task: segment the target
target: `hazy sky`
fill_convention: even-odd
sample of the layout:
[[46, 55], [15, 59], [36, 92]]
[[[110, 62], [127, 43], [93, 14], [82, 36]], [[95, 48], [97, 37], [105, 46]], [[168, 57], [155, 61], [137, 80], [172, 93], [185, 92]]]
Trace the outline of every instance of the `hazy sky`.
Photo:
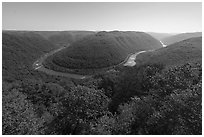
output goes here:
[[112, 30], [124, 30], [141, 31], [164, 32], [170, 33], [173, 32], [189, 32], [202, 31], [202, 4], [200, 3], [144, 3], [137, 2], [129, 3], [68, 3], [70, 2], [64, 3], [7, 3], [3, 2], [3, 29], [31, 30], [94, 30], [98, 31], [105, 30], [109, 31]]

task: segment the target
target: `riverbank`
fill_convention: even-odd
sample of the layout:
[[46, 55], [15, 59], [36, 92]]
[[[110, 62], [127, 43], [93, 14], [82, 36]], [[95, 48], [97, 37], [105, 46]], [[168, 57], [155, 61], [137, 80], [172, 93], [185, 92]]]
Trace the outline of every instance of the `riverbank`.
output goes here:
[[[75, 73], [76, 70], [71, 70], [67, 72], [62, 72], [53, 70], [48, 68], [43, 65], [43, 63], [46, 59], [48, 57], [64, 49], [66, 47], [62, 47], [62, 48], [57, 49], [46, 54], [38, 59], [38, 60], [33, 63], [33, 67], [35, 70], [43, 72], [49, 75], [59, 76], [63, 77], [67, 77], [77, 79], [83, 79], [92, 77], [94, 75], [84, 75]], [[133, 54], [129, 54], [126, 58], [125, 60], [120, 63], [116, 65], [105, 68], [97, 69], [93, 71], [92, 69], [92, 71], [96, 73], [107, 72], [114, 71], [114, 69], [115, 67], [123, 65], [124, 66], [128, 66], [132, 67], [132, 66], [136, 65], [135, 58], [136, 60], [136, 56], [147, 51], [141, 51]], [[88, 72], [88, 70], [83, 70], [86, 72]]]

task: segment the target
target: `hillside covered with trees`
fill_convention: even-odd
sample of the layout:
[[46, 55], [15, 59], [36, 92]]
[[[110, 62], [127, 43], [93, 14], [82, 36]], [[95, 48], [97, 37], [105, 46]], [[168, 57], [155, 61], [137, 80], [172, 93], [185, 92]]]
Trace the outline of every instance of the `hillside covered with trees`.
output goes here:
[[[103, 68], [119, 64], [120, 63], [125, 60], [130, 53], [134, 53], [138, 51], [156, 49], [162, 47], [161, 43], [160, 42], [149, 35], [143, 32], [130, 32], [114, 31], [112, 32], [99, 32], [96, 34], [88, 36], [80, 40], [75, 42], [68, 47], [66, 49], [59, 52], [48, 58], [46, 63], [46, 67], [51, 67], [51, 69], [56, 70], [57, 66], [66, 68], [71, 69], [94, 69]], [[59, 68], [58, 71], [60, 70]]]
[[32, 65], [34, 61], [36, 61], [39, 57], [52, 50], [57, 48], [56, 46], [36, 33], [27, 31], [3, 31], [2, 36], [2, 68], [3, 80], [4, 78], [13, 79], [21, 79], [24, 77], [28, 77], [32, 75], [33, 71]]
[[[3, 58], [2, 67], [3, 71], [2, 80], [2, 134], [5, 135], [202, 135], [202, 67], [201, 62], [187, 58], [185, 62], [181, 61], [170, 66], [166, 62], [158, 62], [139, 64], [133, 67], [122, 67], [116, 71], [99, 74], [87, 79], [81, 80], [46, 75], [32, 69], [32, 63], [43, 54], [55, 48], [55, 44], [51, 43], [35, 33], [29, 32], [3, 33], [3, 45], [2, 50]], [[199, 55], [195, 58], [202, 60], [202, 55], [193, 51], [201, 50], [201, 38], [195, 38], [167, 47], [156, 50], [155, 54], [168, 48], [168, 53], [173, 55], [176, 50], [187, 49], [183, 51], [190, 55], [195, 53]], [[162, 54], [162, 58], [167, 58], [168, 54]], [[189, 45], [192, 50], [188, 50]], [[20, 64], [25, 66], [23, 69]]]
[[196, 32], [192, 33], [183, 33], [167, 37], [166, 37], [160, 40], [166, 45], [170, 45], [173, 44], [177, 42], [183, 41], [183, 40], [195, 37], [202, 37], [202, 32]]
[[35, 33], [37, 33], [54, 44], [60, 46], [66, 46], [73, 43], [74, 42], [78, 40], [82, 39], [82, 38], [92, 34], [95, 34], [95, 32], [91, 31], [35, 31]]
[[174, 35], [176, 34], [172, 33], [163, 33], [149, 32], [145, 32], [151, 35], [153, 37], [160, 41], [161, 41], [166, 38], [169, 37], [173, 36]]
[[192, 62], [197, 62], [202, 63], [202, 37], [194, 37], [196, 38], [192, 38], [181, 41], [168, 46], [164, 48], [161, 48], [157, 50], [151, 52], [147, 52], [138, 56], [137, 59], [137, 63], [140, 64], [150, 64], [159, 63], [164, 64], [169, 66]]

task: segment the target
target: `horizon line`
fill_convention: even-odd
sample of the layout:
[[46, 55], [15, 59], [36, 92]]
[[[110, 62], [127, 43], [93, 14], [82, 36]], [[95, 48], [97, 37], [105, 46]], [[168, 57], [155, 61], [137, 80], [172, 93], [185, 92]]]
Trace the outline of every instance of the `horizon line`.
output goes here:
[[43, 32], [47, 31], [51, 31], [49, 32], [54, 31], [60, 31], [58, 32], [62, 31], [60, 32], [67, 31], [87, 31], [98, 32], [105, 31], [109, 32], [114, 31], [128, 31], [141, 32], [156, 33], [168, 33], [166, 34], [175, 33], [190, 33], [203, 32], [201, 31], [193, 31], [179, 32], [163, 32], [149, 31], [134, 30], [114, 30], [116, 29], [110, 30], [28, 30], [14, 29], [2, 29], [2, 31], [45, 31]]

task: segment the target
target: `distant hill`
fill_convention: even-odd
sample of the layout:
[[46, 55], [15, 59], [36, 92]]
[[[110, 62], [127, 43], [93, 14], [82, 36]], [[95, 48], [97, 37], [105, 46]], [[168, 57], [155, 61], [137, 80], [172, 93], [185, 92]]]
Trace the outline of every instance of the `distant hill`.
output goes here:
[[162, 39], [175, 35], [176, 34], [170, 33], [163, 33], [149, 32], [145, 32], [149, 34], [156, 39], [160, 41], [162, 41]]
[[27, 31], [3, 31], [2, 34], [2, 64], [3, 78], [9, 78], [11, 77], [15, 79], [20, 79], [29, 75], [33, 75], [31, 71], [33, 62], [37, 59], [42, 55], [56, 48], [53, 44], [39, 35], [35, 33]]
[[169, 45], [183, 40], [195, 37], [201, 37], [202, 36], [202, 32], [197, 32], [193, 33], [184, 33], [172, 36], [164, 38], [161, 40], [165, 45]]
[[106, 67], [110, 66], [115, 65], [123, 61], [128, 55], [128, 54], [144, 50], [156, 49], [162, 47], [161, 43], [157, 40], [148, 34], [143, 32], [129, 32], [114, 31], [110, 32], [99, 32], [96, 34], [88, 36], [82, 39], [75, 42], [69, 47], [57, 53], [51, 57], [52, 59], [52, 63], [61, 67], [73, 69], [93, 69]]
[[37, 33], [44, 37], [45, 38], [50, 41], [54, 44], [58, 45], [59, 46], [68, 46], [66, 45], [71, 44], [76, 41], [86, 36], [93, 34], [95, 34], [95, 32], [91, 31], [35, 31], [35, 33]]
[[136, 61], [138, 65], [145, 64], [150, 64], [159, 63], [164, 64], [168, 66], [175, 65], [192, 62], [198, 62], [202, 63], [202, 37], [194, 37], [196, 38], [192, 38], [178, 42], [163, 48], [161, 48], [152, 52], [148, 52], [138, 55], [137, 59]]

